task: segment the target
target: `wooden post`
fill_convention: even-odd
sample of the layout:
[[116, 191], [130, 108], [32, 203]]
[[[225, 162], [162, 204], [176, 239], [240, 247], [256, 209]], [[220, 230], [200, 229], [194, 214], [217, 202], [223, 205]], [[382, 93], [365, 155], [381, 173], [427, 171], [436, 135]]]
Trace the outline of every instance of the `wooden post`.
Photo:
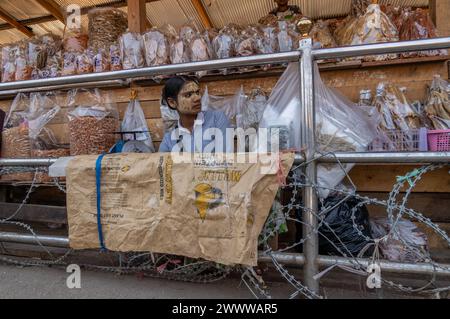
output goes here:
[[128, 27], [130, 32], [136, 32], [141, 33], [145, 31], [148, 26], [148, 22], [146, 14], [146, 0], [128, 0]]
[[440, 36], [450, 36], [450, 1], [446, 0], [430, 0], [430, 13], [433, 20], [436, 26]]

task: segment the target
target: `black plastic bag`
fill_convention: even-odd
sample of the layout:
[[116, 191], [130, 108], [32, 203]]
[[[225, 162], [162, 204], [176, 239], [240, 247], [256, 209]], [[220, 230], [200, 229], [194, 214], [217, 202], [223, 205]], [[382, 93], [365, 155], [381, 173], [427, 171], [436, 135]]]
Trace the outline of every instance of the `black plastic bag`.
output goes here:
[[[324, 218], [324, 222], [320, 228], [319, 243], [319, 251], [321, 255], [337, 255], [341, 256], [344, 252], [347, 256], [351, 255], [357, 257], [365, 247], [366, 250], [362, 256], [371, 256], [373, 253], [373, 245], [367, 248], [366, 247], [370, 244], [365, 237], [372, 238], [368, 211], [365, 205], [358, 206], [360, 202], [354, 198], [350, 198], [339, 204], [345, 197], [339, 196], [330, 196], [321, 207], [321, 212], [326, 208], [331, 208], [340, 204], [332, 210], [326, 213]], [[297, 222], [297, 242], [301, 240], [302, 236], [302, 225]], [[355, 219], [353, 224], [352, 217], [352, 211], [357, 205], [354, 215]], [[355, 224], [363, 235], [362, 237], [355, 228]], [[301, 253], [303, 247], [297, 247]], [[301, 212], [297, 211], [297, 215], [301, 215]], [[297, 216], [297, 219], [301, 220], [301, 216]], [[342, 250], [341, 254], [338, 249]]]

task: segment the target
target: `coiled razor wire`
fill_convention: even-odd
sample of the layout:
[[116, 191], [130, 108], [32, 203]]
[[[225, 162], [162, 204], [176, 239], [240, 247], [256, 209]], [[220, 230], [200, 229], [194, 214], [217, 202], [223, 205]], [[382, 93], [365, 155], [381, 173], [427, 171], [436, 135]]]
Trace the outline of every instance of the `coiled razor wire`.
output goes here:
[[[410, 250], [419, 259], [424, 260], [435, 269], [450, 270], [433, 261], [428, 253], [418, 251], [402, 238], [397, 228], [399, 221], [403, 218], [408, 218], [429, 227], [450, 246], [450, 238], [447, 233], [425, 216], [407, 207], [408, 200], [417, 183], [429, 172], [445, 167], [447, 165], [427, 165], [398, 180], [386, 201], [358, 195], [355, 186], [342, 163], [336, 159], [337, 164], [345, 174], [345, 178], [352, 188], [346, 189], [341, 187], [329, 188], [314, 183], [303, 173], [303, 169], [309, 162], [293, 167], [289, 181], [283, 188], [290, 188], [292, 195], [288, 204], [272, 210], [261, 233], [259, 243], [263, 248], [264, 255], [269, 256], [274, 267], [294, 291], [289, 297], [294, 298], [301, 296], [308, 299], [318, 299], [324, 297], [309, 289], [276, 260], [274, 253], [287, 252], [303, 244], [314, 236], [319, 235], [330, 243], [342, 257], [348, 258], [352, 266], [334, 266], [317, 275], [318, 279], [335, 268], [367, 278], [366, 266], [361, 264], [359, 260], [360, 255], [354, 256], [325, 220], [325, 215], [352, 197], [360, 202], [351, 209], [351, 219], [355, 232], [368, 243], [364, 251], [371, 246], [376, 246], [371, 260], [375, 263], [379, 262], [379, 243], [393, 237], [399, 240], [406, 250]], [[232, 272], [241, 273], [242, 284], [245, 284], [255, 298], [271, 298], [270, 291], [263, 278], [254, 268], [237, 266], [233, 267], [225, 266], [207, 261], [163, 254], [143, 253], [118, 253], [110, 259], [113, 266], [104, 266], [84, 264], [79, 265], [86, 269], [123, 274], [141, 274], [148, 277], [196, 283], [210, 283], [226, 279]], [[0, 175], [27, 172], [34, 172], [34, 177], [23, 201], [11, 216], [0, 220], [0, 224], [17, 226], [34, 236], [38, 245], [48, 256], [48, 260], [9, 257], [0, 255], [0, 262], [22, 266], [46, 267], [51, 266], [66, 266], [68, 257], [75, 252], [69, 248], [62, 256], [57, 258], [42, 244], [31, 226], [14, 220], [29, 199], [33, 191], [40, 186], [36, 182], [37, 172], [49, 172], [47, 167], [3, 167], [0, 171]], [[365, 236], [356, 223], [356, 214], [358, 209], [366, 205], [375, 205], [385, 207], [388, 219], [391, 225], [389, 232], [382, 238], [375, 239]], [[300, 195], [303, 187], [312, 187], [317, 195], [320, 190], [327, 190], [346, 197], [332, 207], [323, 207], [317, 211], [310, 211], [300, 203]], [[301, 240], [274, 252], [270, 245], [270, 239], [277, 235], [285, 221], [292, 221], [301, 225], [305, 225], [309, 232], [303, 235]], [[383, 286], [408, 294], [422, 294], [428, 296], [439, 297], [443, 294], [449, 293], [450, 287], [436, 287], [436, 271], [423, 287], [408, 287], [382, 278]], [[317, 227], [313, 227], [290, 215], [297, 210], [310, 212], [318, 219]], [[54, 177], [52, 184], [65, 194], [66, 188]], [[332, 239], [325, 236], [320, 230], [324, 228], [336, 238]], [[401, 191], [407, 185], [405, 195], [399, 200]], [[315, 159], [330, 155], [335, 157], [334, 153], [326, 153]], [[341, 247], [335, 244], [336, 239]]]

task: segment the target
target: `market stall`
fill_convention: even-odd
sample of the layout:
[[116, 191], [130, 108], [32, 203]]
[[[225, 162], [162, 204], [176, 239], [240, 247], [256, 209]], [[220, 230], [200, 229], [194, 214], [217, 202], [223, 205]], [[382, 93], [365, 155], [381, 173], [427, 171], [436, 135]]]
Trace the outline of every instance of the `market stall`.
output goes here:
[[[158, 149], [170, 119], [161, 106], [161, 83], [168, 74], [190, 72], [200, 78], [201, 86], [213, 98], [226, 99], [242, 92], [247, 96], [246, 107], [256, 107], [259, 98], [270, 102], [277, 84], [287, 71], [282, 63], [299, 61], [300, 54], [291, 53], [302, 38], [301, 29], [290, 29], [288, 24], [278, 24], [270, 29], [271, 16], [262, 32], [251, 26], [238, 30], [238, 26], [226, 26], [216, 33], [196, 33], [193, 26], [184, 26], [179, 31], [168, 27], [152, 28], [145, 32], [147, 20], [142, 14], [145, 1], [129, 1], [129, 33], [118, 30], [118, 44], [89, 33], [89, 46], [81, 30], [75, 30], [63, 38], [63, 68], [52, 75], [52, 54], [48, 54], [43, 67], [31, 65], [30, 74], [17, 69], [21, 62], [14, 53], [12, 61], [6, 59], [2, 69], [10, 71], [0, 89], [6, 99], [15, 90], [45, 91], [47, 86], [56, 91], [61, 84], [72, 86], [92, 81], [91, 86], [65, 93], [68, 97], [57, 103], [59, 108], [53, 106], [58, 98], [41, 92], [27, 103], [15, 96], [14, 103], [9, 100], [1, 101], [0, 107], [8, 113], [13, 106], [28, 120], [33, 121], [49, 113], [29, 112], [26, 107], [36, 102], [39, 109], [50, 110], [51, 118], [44, 123], [45, 130], [38, 130], [37, 150], [33, 142], [22, 152], [3, 155], [6, 164], [8, 159], [56, 158], [66, 155], [62, 150], [70, 151], [71, 155], [99, 154], [113, 146], [116, 138], [110, 133], [118, 130], [131, 101], [139, 99], [154, 149]], [[339, 23], [337, 42], [323, 40], [333, 32], [330, 26], [336, 21], [329, 21], [326, 30], [323, 22], [317, 23], [311, 34], [314, 42], [299, 47], [303, 54], [303, 72], [313, 73], [312, 59], [319, 60], [320, 75], [327, 95], [329, 87], [339, 89], [339, 102], [348, 100], [361, 107], [375, 105], [384, 117], [383, 109], [394, 104], [389, 116], [395, 119], [394, 126], [380, 126], [385, 133], [389, 130], [399, 130], [405, 134], [420, 127], [404, 124], [403, 120], [424, 116], [432, 122], [427, 124], [430, 131], [445, 129], [447, 117], [439, 109], [446, 97], [432, 92], [444, 94], [441, 82], [449, 79], [447, 48], [448, 38], [439, 43], [419, 41], [436, 37], [431, 33], [415, 35], [413, 26], [420, 21], [429, 30], [434, 30], [421, 9], [403, 9], [404, 25], [396, 27], [395, 10], [359, 1], [353, 12]], [[375, 153], [362, 154], [360, 162], [351, 157], [347, 162], [372, 163], [371, 165], [358, 165], [350, 171], [350, 177], [361, 196], [383, 200], [388, 198], [394, 185], [402, 182], [397, 176], [406, 176], [421, 163], [448, 163], [448, 149], [420, 149], [408, 136], [400, 148], [396, 145], [374, 150], [384, 155], [384, 166], [374, 165], [377, 160], [363, 159]], [[36, 184], [51, 186], [55, 184], [44, 172], [38, 181], [31, 178], [32, 172], [18, 174], [5, 170], [2, 177], [5, 201], [0, 218], [9, 218], [12, 211], [22, 221], [61, 224], [67, 224], [66, 211], [62, 207], [50, 207], [49, 196], [60, 205], [66, 198], [59, 190], [65, 184], [60, 179], [55, 188], [47, 188], [34, 194], [32, 202], [37, 206], [10, 203], [24, 195], [9, 186]], [[444, 231], [450, 230], [447, 211], [450, 189], [448, 165], [423, 171], [428, 174], [414, 187], [408, 208], [421, 211]], [[317, 253], [318, 239], [306, 238], [304, 254], [306, 275], [305, 282], [314, 294], [318, 292], [317, 282], [311, 277], [318, 272]], [[378, 48], [354, 53], [349, 45], [396, 41], [400, 40], [416, 40], [422, 48], [400, 44], [398, 48]], [[368, 38], [375, 37], [372, 41], [366, 42], [367, 37], [356, 32], [351, 35], [351, 26], [365, 25], [374, 16], [381, 17], [382, 33], [388, 37], [380, 39], [375, 27]], [[448, 20], [443, 18], [442, 2], [431, 2], [428, 8], [442, 36], [450, 36]], [[118, 82], [111, 84], [125, 87], [109, 89], [107, 105], [115, 105], [98, 116], [98, 105], [103, 105], [103, 97], [92, 87], [101, 87], [107, 82], [128, 78], [133, 82]], [[312, 146], [305, 152], [296, 154], [298, 163], [314, 159], [317, 154], [313, 152], [314, 138], [310, 132], [302, 130], [301, 146]], [[301, 101], [304, 108], [312, 107], [314, 82], [305, 75], [301, 78], [302, 92]], [[305, 184], [303, 198], [305, 210], [319, 211], [316, 193], [321, 190]], [[430, 251], [449, 247], [439, 237], [449, 238], [432, 228], [427, 232]], [[289, 232], [279, 238], [278, 247], [288, 247], [295, 236], [295, 223], [287, 223]], [[370, 217], [382, 217], [386, 215], [386, 208], [368, 204]], [[30, 134], [20, 125], [8, 120], [5, 128], [17, 130], [13, 137]], [[306, 213], [303, 218], [313, 229], [317, 224], [317, 217]], [[347, 149], [338, 149], [333, 146], [322, 151], [341, 154], [344, 162]], [[307, 165], [305, 174], [315, 180], [315, 168]], [[199, 16], [204, 23], [209, 14], [202, 4]], [[40, 134], [52, 131], [52, 143], [41, 143], [47, 139]], [[313, 118], [303, 114], [298, 123], [311, 123]], [[121, 71], [115, 71], [113, 62], [120, 55]], [[397, 112], [395, 105], [408, 106], [406, 113]], [[271, 45], [271, 32], [275, 32], [278, 45]], [[41, 38], [45, 51], [52, 53], [45, 39]], [[258, 47], [257, 37], [270, 45]], [[94, 58], [89, 58], [88, 50], [95, 46]], [[17, 145], [17, 141], [8, 143], [8, 136], [3, 135], [6, 145]], [[227, 50], [227, 43], [233, 43], [237, 51]], [[339, 44], [344, 47], [342, 52], [331, 49]], [[295, 27], [303, 19], [297, 12]], [[316, 107], [327, 102], [316, 98]], [[33, 238], [23, 238], [22, 243], [30, 243]], [[11, 48], [2, 51], [11, 57]], [[408, 190], [408, 184], [403, 183], [401, 190]], [[391, 94], [382, 101], [384, 91]], [[95, 112], [95, 122], [88, 123]], [[423, 156], [420, 160], [414, 158], [415, 154]], [[405, 30], [396, 34], [394, 28]], [[212, 39], [211, 51], [207, 42]], [[20, 52], [19, 45], [12, 52]], [[121, 24], [119, 15], [116, 27]], [[390, 158], [397, 153], [397, 160]], [[182, 54], [188, 48], [189, 55]], [[113, 12], [105, 9], [105, 14]], [[167, 50], [166, 46], [177, 50]], [[97, 99], [102, 102], [91, 103]], [[351, 151], [363, 151], [356, 148]]]

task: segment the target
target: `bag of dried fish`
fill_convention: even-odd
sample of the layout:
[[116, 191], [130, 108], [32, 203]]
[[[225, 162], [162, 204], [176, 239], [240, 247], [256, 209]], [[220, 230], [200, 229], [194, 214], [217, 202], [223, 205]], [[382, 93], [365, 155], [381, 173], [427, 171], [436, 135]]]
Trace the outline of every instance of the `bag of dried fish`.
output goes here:
[[127, 32], [122, 35], [120, 39], [120, 45], [122, 65], [124, 70], [140, 68], [145, 67], [146, 64], [145, 59], [145, 49], [144, 42], [142, 36], [138, 33], [131, 32]]
[[[436, 28], [433, 23], [429, 14], [419, 8], [415, 11], [411, 12], [404, 11], [404, 22], [400, 31], [400, 40], [404, 41], [425, 39], [434, 38], [438, 36]], [[445, 50], [428, 50], [430, 51], [425, 51], [402, 53], [402, 57], [406, 58], [410, 57], [437, 56], [441, 55], [446, 56], [448, 52]]]
[[22, 41], [18, 43], [17, 44], [17, 48], [15, 60], [16, 68], [15, 80], [18, 81], [25, 80], [29, 80], [31, 79], [32, 69], [28, 61], [28, 45], [27, 41]]
[[118, 42], [121, 35], [126, 32], [128, 25], [126, 13], [119, 9], [110, 7], [105, 8], [95, 8], [90, 10], [88, 14], [89, 20], [89, 28], [88, 32], [89, 36], [89, 46], [94, 52], [98, 52], [100, 50], [104, 50], [108, 51], [111, 45]]
[[278, 43], [278, 47], [280, 52], [288, 52], [293, 50], [294, 48], [294, 42], [291, 34], [288, 27], [288, 23], [285, 21], [279, 21], [278, 24], [277, 35]]
[[100, 49], [99, 50], [95, 52], [94, 50], [91, 51], [92, 55], [93, 63], [93, 72], [96, 73], [106, 72], [111, 70], [110, 58], [108, 50]]
[[145, 49], [145, 53], [147, 66], [156, 66], [165, 65], [170, 63], [170, 47], [167, 39], [163, 32], [156, 28], [152, 28], [151, 30], [145, 33], [143, 37], [144, 41]]
[[[382, 12], [380, 6], [377, 4], [371, 4], [366, 10], [365, 14], [357, 18], [349, 18], [346, 25], [338, 30], [337, 31], [337, 36], [340, 45], [357, 45], [387, 42], [394, 42], [399, 40], [398, 31], [395, 26], [390, 20], [386, 14]], [[363, 60], [368, 61], [383, 61], [397, 58], [398, 54], [389, 54], [385, 55], [364, 57]]]
[[331, 33], [327, 22], [322, 20], [318, 20], [314, 25], [310, 32], [310, 35], [312, 39], [315, 46], [315, 47], [322, 48], [329, 48], [336, 47], [337, 45], [335, 40]]
[[[189, 46], [191, 59], [192, 62], [196, 62], [207, 61], [211, 59], [207, 41], [204, 36], [202, 36], [199, 32], [191, 41]], [[200, 71], [195, 73], [198, 78], [204, 77], [203, 76], [207, 75], [207, 71]]]
[[71, 156], [84, 155], [94, 155], [109, 151], [116, 143], [119, 137], [116, 133], [119, 131], [119, 119], [117, 107], [108, 94], [97, 89], [92, 90], [82, 89], [75, 89], [68, 92], [68, 103], [69, 111], [68, 116], [69, 122], [70, 142]]
[[18, 49], [17, 46], [9, 45], [2, 47], [2, 81], [3, 83], [7, 82], [11, 82], [15, 81], [16, 69], [16, 53]]
[[257, 88], [252, 90], [249, 96], [245, 100], [245, 102], [236, 119], [237, 127], [246, 130], [250, 128], [258, 129], [261, 120], [264, 113], [268, 98], [268, 94], [261, 89], [261, 88]]
[[77, 56], [77, 74], [86, 74], [93, 73], [94, 69], [93, 60], [93, 56], [92, 52], [88, 52], [87, 50]]
[[64, 51], [67, 52], [72, 52], [81, 53], [85, 51], [88, 47], [88, 35], [82, 32], [82, 30], [78, 29], [68, 29], [64, 35], [63, 45], [64, 47]]
[[[234, 34], [228, 27], [224, 27], [219, 33], [212, 41], [212, 45], [214, 57], [218, 59], [225, 59], [233, 57], [236, 55], [235, 50], [235, 39]], [[229, 69], [224, 69], [219, 71], [225, 75], [229, 73]]]
[[121, 52], [119, 44], [112, 44], [109, 49], [109, 58], [110, 70], [113, 71], [118, 71], [123, 69], [122, 62]]
[[64, 58], [62, 75], [64, 76], [75, 75], [77, 74], [77, 54], [72, 52], [64, 52]]
[[439, 75], [436, 75], [430, 88], [429, 96], [428, 96], [425, 108], [426, 116], [431, 120], [434, 130], [441, 130], [450, 129], [450, 84], [446, 81], [442, 79]]

